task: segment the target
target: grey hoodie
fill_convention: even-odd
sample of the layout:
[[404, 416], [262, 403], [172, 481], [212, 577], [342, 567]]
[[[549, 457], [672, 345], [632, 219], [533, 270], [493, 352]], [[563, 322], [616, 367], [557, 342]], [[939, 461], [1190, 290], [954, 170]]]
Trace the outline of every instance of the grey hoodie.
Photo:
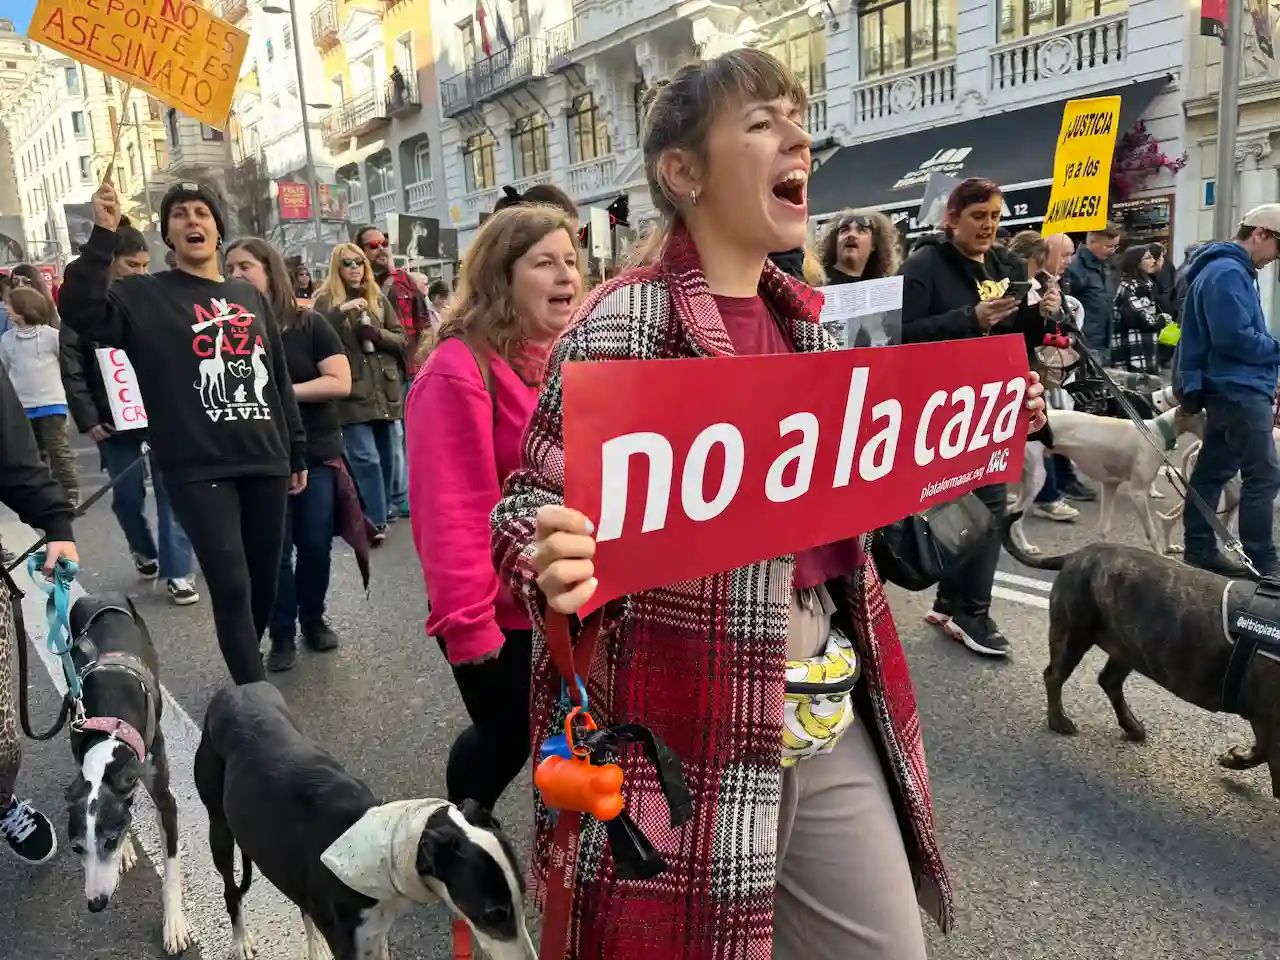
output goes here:
[[0, 362], [7, 372], [22, 405], [25, 410], [55, 405], [66, 405], [66, 396], [62, 380], [59, 359], [59, 331], [51, 326], [20, 326], [14, 325], [0, 337]]

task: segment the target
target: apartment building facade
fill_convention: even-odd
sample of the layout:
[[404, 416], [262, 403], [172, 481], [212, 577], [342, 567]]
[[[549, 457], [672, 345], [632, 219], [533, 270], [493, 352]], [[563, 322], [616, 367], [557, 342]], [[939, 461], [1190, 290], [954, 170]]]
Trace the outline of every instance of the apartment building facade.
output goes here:
[[154, 210], [145, 187], [150, 177], [168, 161], [161, 107], [157, 101], [135, 90], [125, 100], [123, 83], [50, 50], [36, 46], [38, 64], [21, 85], [6, 97], [0, 121], [8, 132], [28, 260], [64, 264], [75, 252], [73, 236], [83, 234], [85, 223], [68, 224], [66, 205], [86, 204], [110, 171], [112, 181], [121, 195], [125, 213], [143, 227], [154, 221]]
[[[1235, 206], [1233, 221], [1255, 205], [1280, 200], [1280, 68], [1275, 55], [1274, 39], [1280, 31], [1280, 9], [1256, 2], [1247, 8], [1243, 44], [1242, 81], [1239, 93], [1239, 126], [1234, 156]], [[1221, 88], [1221, 43], [1216, 39], [1198, 35], [1199, 10], [1195, 9], [1189, 19], [1187, 42], [1189, 51], [1185, 71], [1188, 166], [1179, 180], [1178, 203], [1184, 226], [1178, 237], [1179, 257], [1184, 244], [1215, 239], [1213, 228], [1219, 172], [1217, 168], [1217, 131], [1218, 93]], [[1261, 272], [1259, 286], [1267, 316], [1272, 317], [1280, 293], [1277, 270], [1274, 265]], [[1280, 333], [1280, 322], [1273, 321], [1273, 329]]]
[[[16, 32], [12, 20], [0, 18], [0, 98], [6, 101], [24, 87], [28, 78], [37, 68], [38, 52], [34, 43]], [[0, 123], [0, 217], [22, 217], [17, 175], [13, 165], [13, 152], [7, 128]]]
[[[884, 208], [910, 232], [932, 160], [956, 175], [989, 175], [1027, 191], [1010, 209], [1010, 223], [1034, 227], [1044, 216], [1061, 103], [1070, 97], [1120, 93], [1126, 130], [1140, 119], [1165, 152], [1181, 153], [1183, 141], [1180, 80], [1187, 34], [1187, 10], [1166, 0], [766, 0], [729, 8], [703, 0], [579, 0], [433, 0], [444, 125], [441, 135], [449, 213], [463, 248], [506, 184], [522, 190], [537, 182], [556, 182], [586, 206], [605, 205], [622, 193], [628, 196], [634, 225], [652, 215], [639, 154], [640, 99], [646, 87], [687, 61], [746, 45], [765, 48], [787, 62], [809, 92], [808, 126], [816, 145], [810, 207], [817, 225], [844, 206]], [[1173, 196], [1173, 174], [1159, 170], [1147, 178], [1140, 196]], [[499, 38], [499, 18], [511, 43]]]
[[350, 225], [372, 223], [388, 230], [390, 214], [403, 213], [445, 220], [445, 192], [437, 173], [442, 163], [435, 53], [430, 0], [315, 0], [310, 13], [311, 39], [320, 54], [324, 79], [323, 100], [331, 105], [321, 121], [321, 136], [332, 157], [336, 183], [347, 200]]

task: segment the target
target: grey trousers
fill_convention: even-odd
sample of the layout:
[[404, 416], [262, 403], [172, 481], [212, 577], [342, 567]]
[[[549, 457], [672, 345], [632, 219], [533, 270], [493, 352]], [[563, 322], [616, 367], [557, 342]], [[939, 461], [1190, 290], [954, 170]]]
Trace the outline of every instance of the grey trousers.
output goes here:
[[12, 604], [20, 601], [10, 596], [7, 587], [0, 581], [0, 811], [7, 810], [16, 780], [21, 758], [21, 739], [18, 731], [16, 710], [17, 698], [16, 673], [17, 642], [25, 642], [25, 637], [19, 641], [16, 635]]
[[861, 716], [830, 753], [808, 758], [783, 771], [779, 823], [778, 862], [772, 960], [925, 960], [926, 951], [920, 910], [900, 828], [881, 764]]

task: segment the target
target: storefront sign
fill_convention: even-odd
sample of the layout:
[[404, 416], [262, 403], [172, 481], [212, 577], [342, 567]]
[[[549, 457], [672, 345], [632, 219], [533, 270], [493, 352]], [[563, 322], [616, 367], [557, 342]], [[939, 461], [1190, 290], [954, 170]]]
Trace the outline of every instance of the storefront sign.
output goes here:
[[325, 220], [342, 221], [347, 220], [349, 203], [348, 187], [346, 183], [338, 183], [334, 184], [320, 183], [317, 188], [320, 206], [321, 219]]
[[1047, 212], [1040, 234], [1047, 235], [1101, 229], [1106, 225], [1112, 161], [1119, 124], [1121, 96], [1069, 100], [1064, 107], [1062, 124], [1054, 160], [1054, 179]]
[[30, 20], [29, 38], [129, 83], [210, 126], [221, 130], [226, 124], [249, 35], [213, 15], [196, 0], [40, 0]]
[[1200, 35], [1217, 38], [1221, 42], [1225, 43], [1227, 6], [1227, 0], [1201, 0]]
[[596, 526], [595, 574], [600, 584], [584, 614], [621, 595], [705, 576], [864, 533], [981, 485], [1018, 480], [1025, 442], [1024, 396], [1029, 368], [1021, 336], [999, 337], [799, 355], [567, 364], [564, 369], [565, 504], [586, 514]]
[[279, 210], [279, 216], [282, 221], [288, 221], [309, 220], [312, 216], [309, 184], [286, 182], [277, 182]]
[[125, 352], [115, 348], [96, 349], [96, 356], [107, 392], [108, 400], [112, 414], [114, 429], [118, 432], [144, 428], [148, 425], [148, 417], [137, 384], [135, 372]]

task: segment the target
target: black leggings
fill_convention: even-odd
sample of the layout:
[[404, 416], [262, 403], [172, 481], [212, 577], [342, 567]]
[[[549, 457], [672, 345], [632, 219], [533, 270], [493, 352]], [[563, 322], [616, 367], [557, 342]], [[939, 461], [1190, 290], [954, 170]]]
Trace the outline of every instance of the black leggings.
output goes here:
[[452, 666], [453, 675], [472, 723], [455, 741], [450, 751], [446, 774], [448, 799], [456, 805], [470, 798], [491, 811], [503, 792], [521, 771], [531, 752], [530, 718], [532, 630], [503, 630], [505, 642], [497, 658], [479, 663]]
[[165, 483], [173, 511], [189, 539], [208, 587], [219, 646], [233, 680], [237, 685], [266, 680], [259, 643], [269, 621], [276, 595], [287, 505], [288, 477], [245, 477], [208, 481]]

